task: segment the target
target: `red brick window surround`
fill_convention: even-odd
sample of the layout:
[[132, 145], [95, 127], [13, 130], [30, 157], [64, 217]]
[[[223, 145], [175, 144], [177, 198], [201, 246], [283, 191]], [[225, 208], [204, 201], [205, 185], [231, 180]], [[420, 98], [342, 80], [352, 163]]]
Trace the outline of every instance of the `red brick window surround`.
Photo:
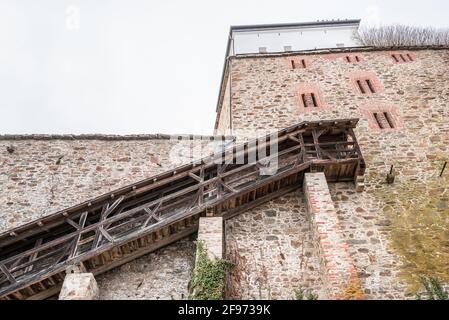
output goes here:
[[345, 55], [344, 57], [344, 61], [348, 63], [358, 63], [362, 61], [361, 56], [359, 55]]
[[389, 54], [391, 58], [394, 63], [405, 63], [414, 62], [416, 59], [416, 55], [412, 52], [390, 52]]
[[314, 92], [309, 92], [311, 93], [302, 93], [301, 96], [302, 101], [303, 105], [305, 108], [310, 107], [308, 108], [318, 107], [317, 100]]
[[382, 105], [375, 102], [361, 107], [360, 108], [361, 112], [364, 117], [368, 119], [368, 127], [373, 130], [378, 131], [393, 131], [401, 129], [403, 127], [403, 123], [399, 116], [398, 118], [395, 107]]
[[304, 69], [308, 68], [310, 64], [310, 60], [308, 58], [304, 57], [290, 57], [286, 59], [288, 67], [293, 70], [296, 69]]
[[353, 89], [360, 94], [365, 95], [370, 95], [382, 92], [383, 88], [381, 83], [375, 72], [358, 71], [360, 72], [354, 72], [349, 74], [350, 84]]
[[385, 112], [373, 112], [373, 117], [375, 118], [376, 122], [376, 123], [380, 129], [394, 129], [395, 126], [392, 120], [392, 118], [389, 112], [383, 111]]
[[299, 111], [300, 113], [316, 111], [326, 107], [323, 100], [321, 91], [316, 83], [305, 83], [298, 85], [296, 92], [298, 107], [299, 105]]

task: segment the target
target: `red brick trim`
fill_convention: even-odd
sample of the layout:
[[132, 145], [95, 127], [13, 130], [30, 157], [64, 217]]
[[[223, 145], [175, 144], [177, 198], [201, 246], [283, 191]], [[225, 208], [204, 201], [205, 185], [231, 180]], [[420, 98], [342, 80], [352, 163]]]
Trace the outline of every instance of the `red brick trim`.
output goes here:
[[[298, 108], [297, 111], [299, 114], [302, 113], [311, 112], [321, 110], [328, 107], [325, 102], [321, 91], [317, 83], [301, 83], [296, 87], [295, 91], [295, 95]], [[303, 94], [307, 96], [305, 100], [310, 101], [310, 94], [313, 94], [315, 101], [315, 106], [310, 105], [310, 103], [307, 107], [304, 103]]]
[[[397, 131], [403, 128], [404, 124], [402, 119], [397, 114], [396, 108], [390, 105], [384, 105], [381, 103], [372, 102], [361, 106], [359, 108], [363, 117], [368, 119], [368, 126], [371, 130], [378, 131]], [[392, 123], [394, 127], [392, 128], [380, 128], [376, 119], [374, 116], [374, 113], [379, 113], [383, 114], [385, 111], [388, 115], [389, 119]]]
[[331, 53], [329, 54], [323, 55], [320, 57], [327, 60], [334, 61], [339, 59], [343, 59], [346, 55], [349, 55], [346, 53]]
[[298, 69], [306, 69], [311, 67], [311, 59], [310, 57], [302, 56], [294, 56], [290, 57], [287, 57], [285, 58], [286, 64], [288, 68], [293, 70]]
[[[369, 95], [379, 93], [381, 93], [385, 90], [376, 72], [370, 71], [358, 71], [356, 72], [352, 72], [348, 74], [349, 82], [350, 80], [350, 86], [353, 90], [353, 91], [358, 93], [362, 95]], [[362, 84], [363, 92], [360, 87]], [[369, 80], [369, 84], [365, 81]], [[370, 90], [374, 90], [374, 93], [372, 91]]]
[[335, 207], [331, 197], [324, 173], [321, 172], [317, 173], [306, 173], [304, 178], [303, 187], [312, 229], [313, 236], [319, 257], [320, 267], [320, 275], [329, 299], [364, 299], [364, 295], [362, 291], [361, 282], [358, 276], [356, 268], [349, 252], [349, 248], [342, 231]]
[[409, 63], [416, 61], [417, 57], [416, 58], [416, 53], [411, 51], [391, 51], [386, 53], [394, 64]]
[[342, 57], [344, 58], [342, 58], [345, 63], [357, 64], [362, 62], [364, 59], [364, 57], [360, 54], [355, 53], [353, 54], [347, 54]]

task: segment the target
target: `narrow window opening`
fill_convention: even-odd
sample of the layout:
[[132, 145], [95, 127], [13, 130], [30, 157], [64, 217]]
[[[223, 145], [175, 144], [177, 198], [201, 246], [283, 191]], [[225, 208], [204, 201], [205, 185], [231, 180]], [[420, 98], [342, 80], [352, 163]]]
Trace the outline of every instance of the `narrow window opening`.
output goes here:
[[380, 126], [378, 127], [382, 129], [384, 128], [383, 125], [382, 120], [381, 122], [380, 115], [377, 113], [373, 113], [373, 115], [376, 121], [378, 126]]
[[359, 56], [356, 55], [355, 58], [357, 62], [360, 62], [360, 60]]
[[306, 68], [306, 63], [304, 59], [301, 60], [302, 66], [304, 68]]
[[303, 104], [306, 109], [308, 106], [306, 99], [305, 94], [303, 94], [301, 95]]
[[396, 55], [394, 53], [392, 56], [396, 62], [400, 62], [399, 61]]
[[367, 93], [366, 92], [360, 80], [357, 80], [357, 84], [361, 93], [363, 94]]
[[414, 61], [410, 54], [407, 54], [407, 56], [410, 61]]
[[367, 78], [366, 82], [370, 91], [372, 92], [370, 93], [375, 93], [374, 87], [373, 86], [370, 80], [368, 79]]
[[314, 107], [318, 107], [318, 106], [314, 93], [311, 93], [311, 96], [313, 104]]
[[291, 60], [292, 69], [296, 69], [295, 61], [293, 60]]
[[351, 60], [349, 56], [348, 56], [346, 56], [347, 63], [348, 61], [350, 64]]
[[394, 125], [390, 115], [388, 112], [384, 112], [384, 116], [390, 127], [390, 128], [394, 128]]
[[402, 62], [407, 62], [407, 61], [403, 55], [401, 54], [400, 53], [400, 58], [404, 61]]

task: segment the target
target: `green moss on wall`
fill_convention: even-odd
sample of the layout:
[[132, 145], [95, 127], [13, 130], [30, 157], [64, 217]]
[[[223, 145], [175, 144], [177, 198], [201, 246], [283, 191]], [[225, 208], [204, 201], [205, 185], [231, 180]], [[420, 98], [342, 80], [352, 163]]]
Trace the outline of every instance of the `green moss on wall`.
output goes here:
[[195, 267], [192, 278], [189, 284], [189, 299], [194, 300], [220, 300], [224, 299], [225, 280], [227, 270], [231, 267], [231, 263], [222, 259], [211, 260], [208, 256], [206, 249], [203, 242], [199, 241], [197, 243], [197, 254]]
[[421, 285], [420, 276], [427, 275], [437, 277], [444, 282], [449, 282], [449, 174], [447, 173], [439, 178], [437, 168], [442, 167], [433, 163], [435, 173], [432, 177], [422, 178], [396, 179], [395, 184], [390, 186], [385, 183], [376, 186], [373, 192], [375, 199], [383, 206], [380, 215], [384, 221], [381, 228], [390, 239], [390, 248], [402, 258], [400, 278], [406, 282], [410, 293], [418, 291]]

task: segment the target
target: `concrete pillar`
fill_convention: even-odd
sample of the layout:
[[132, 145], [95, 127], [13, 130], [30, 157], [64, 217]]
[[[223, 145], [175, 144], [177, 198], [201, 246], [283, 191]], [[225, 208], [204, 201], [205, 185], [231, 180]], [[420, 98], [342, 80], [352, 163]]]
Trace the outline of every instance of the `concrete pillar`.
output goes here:
[[87, 273], [82, 266], [69, 266], [66, 271], [66, 276], [63, 283], [59, 297], [59, 300], [99, 300], [99, 289], [96, 281], [92, 273]]
[[363, 295], [355, 266], [348, 250], [348, 246], [345, 240], [341, 230], [334, 204], [332, 200], [324, 173], [318, 172], [316, 173], [306, 173], [303, 186], [312, 228], [313, 235], [316, 245], [320, 261], [320, 271], [323, 283], [328, 294], [328, 299], [362, 299]]
[[223, 223], [223, 217], [201, 217], [199, 221], [198, 240], [199, 241], [203, 242], [204, 246], [207, 251], [209, 259], [213, 260], [216, 259], [223, 259], [224, 244]]

